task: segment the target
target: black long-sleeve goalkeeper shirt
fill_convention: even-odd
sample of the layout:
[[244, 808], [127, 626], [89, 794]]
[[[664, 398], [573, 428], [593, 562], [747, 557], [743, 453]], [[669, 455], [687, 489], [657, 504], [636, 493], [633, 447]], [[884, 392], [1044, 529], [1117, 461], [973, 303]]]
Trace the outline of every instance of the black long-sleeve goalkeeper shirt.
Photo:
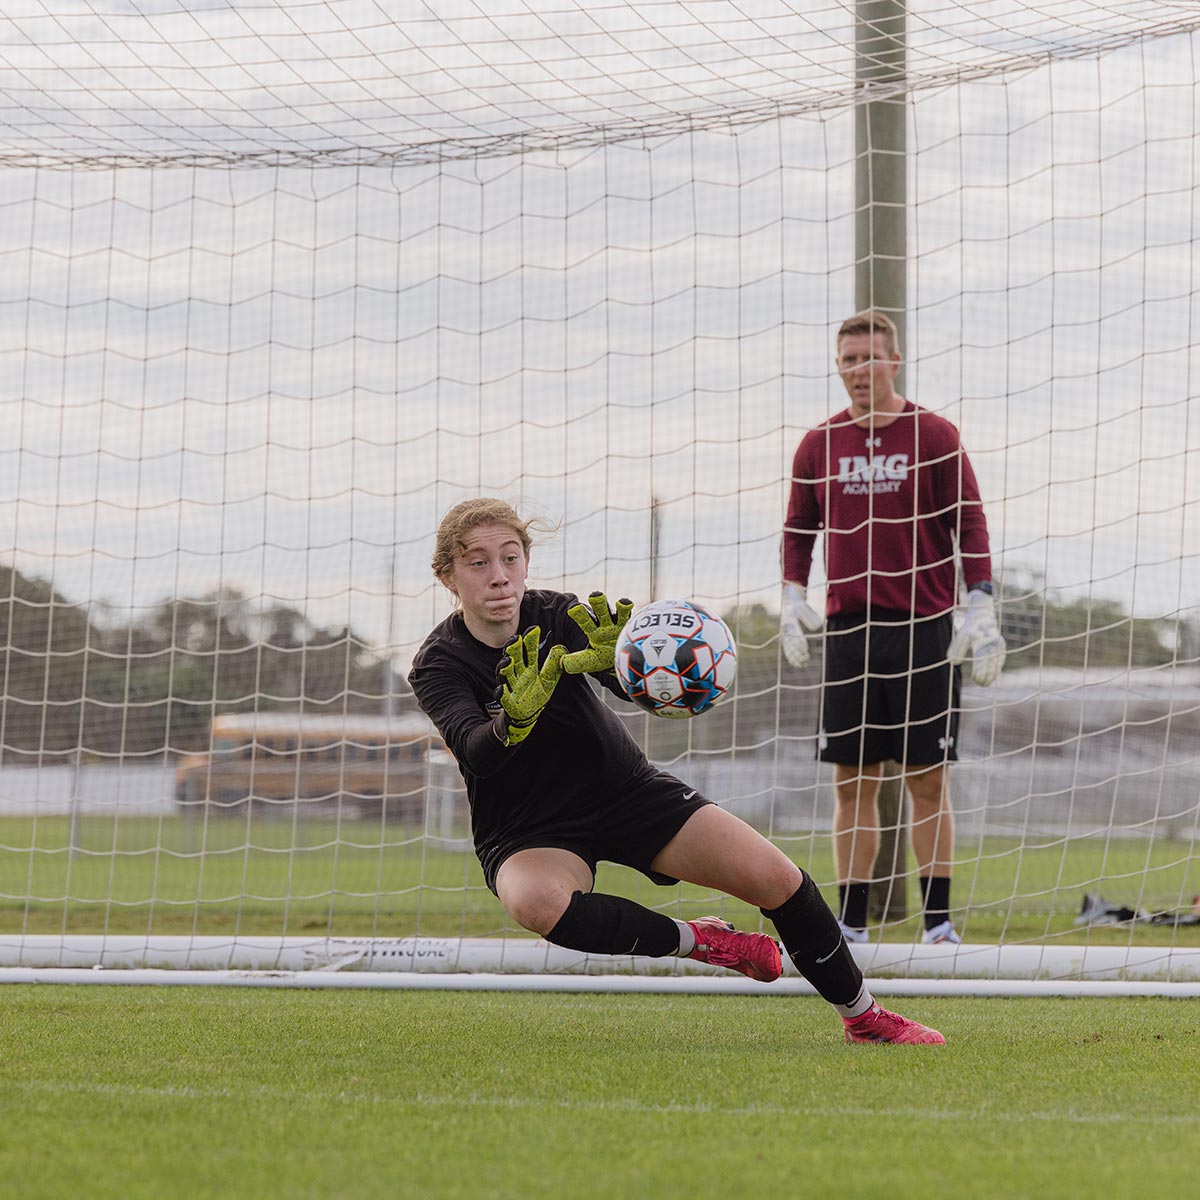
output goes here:
[[[455, 759], [466, 784], [476, 851], [521, 830], [566, 829], [603, 822], [603, 810], [630, 788], [657, 774], [616, 714], [607, 707], [586, 676], [563, 674], [534, 728], [520, 744], [506, 748], [492, 727], [500, 708], [495, 697], [502, 651], [479, 642], [469, 631], [461, 613], [454, 613], [433, 630], [416, 654], [408, 679], [420, 706], [434, 722]], [[578, 599], [572, 594], [530, 589], [521, 601], [519, 630], [541, 627], [542, 662], [549, 647], [560, 643], [572, 651], [586, 647], [588, 639], [566, 612]], [[627, 699], [614, 675], [607, 673], [596, 680], [622, 699]]]

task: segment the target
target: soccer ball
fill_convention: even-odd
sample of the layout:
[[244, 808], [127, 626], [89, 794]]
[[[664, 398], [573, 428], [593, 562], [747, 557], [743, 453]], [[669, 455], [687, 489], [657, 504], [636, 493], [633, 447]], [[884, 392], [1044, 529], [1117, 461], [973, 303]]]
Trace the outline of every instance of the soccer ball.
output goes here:
[[736, 672], [736, 648], [731, 631], [720, 617], [692, 601], [667, 600], [649, 603], [635, 610], [619, 636], [615, 657], [615, 670], [624, 691], [634, 702], [659, 717], [689, 718], [706, 712], [732, 685]]

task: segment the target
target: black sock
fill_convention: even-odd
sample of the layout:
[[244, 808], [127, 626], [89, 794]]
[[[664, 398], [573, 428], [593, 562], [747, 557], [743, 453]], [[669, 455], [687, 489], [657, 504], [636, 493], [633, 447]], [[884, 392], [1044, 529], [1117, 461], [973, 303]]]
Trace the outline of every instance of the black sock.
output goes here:
[[869, 881], [839, 884], [839, 907], [842, 922], [850, 928], [857, 930], [866, 930], [871, 885]]
[[773, 910], [760, 910], [775, 926], [795, 966], [825, 1000], [838, 1005], [853, 1005], [863, 992], [863, 975], [847, 947], [836, 918], [807, 873], [800, 887], [784, 904]]
[[919, 883], [922, 899], [926, 929], [931, 929], [949, 919], [949, 900], [951, 880], [949, 876], [919, 876]]
[[680, 948], [680, 929], [673, 919], [621, 897], [576, 891], [562, 917], [546, 936], [546, 940], [556, 945], [583, 952], [623, 955], [635, 953], [652, 957], [673, 955]]

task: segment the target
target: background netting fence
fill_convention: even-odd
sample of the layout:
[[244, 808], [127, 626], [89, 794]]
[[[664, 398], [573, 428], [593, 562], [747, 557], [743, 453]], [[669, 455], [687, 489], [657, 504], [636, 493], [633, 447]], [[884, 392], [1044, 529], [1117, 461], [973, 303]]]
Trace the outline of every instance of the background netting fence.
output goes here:
[[[779, 542], [791, 454], [802, 432], [843, 406], [832, 335], [855, 302], [854, 6], [452, 4], [398, 18], [374, 3], [63, 5], [24, 0], [0, 17], [0, 405], [8, 432], [0, 451], [0, 942], [48, 934], [470, 937], [512, 932], [474, 863], [457, 773], [421, 726], [402, 678], [415, 648], [449, 607], [428, 566], [437, 519], [463, 496], [498, 493], [559, 526], [533, 553], [533, 582], [583, 593], [700, 599], [726, 615], [740, 643], [740, 677], [733, 702], [685, 726], [623, 713], [650, 755], [775, 838], [825, 885], [832, 883], [830, 779], [813, 762], [819, 671], [793, 672], [777, 648]], [[959, 829], [954, 907], [968, 942], [1200, 948], [1199, 931], [1176, 920], [1200, 892], [1200, 412], [1196, 374], [1200, 15], [1191, 3], [909, 4], [907, 395], [959, 425], [987, 503], [1010, 666], [992, 690], [968, 689], [954, 793]], [[712, 910], [714, 898], [610, 871], [605, 884], [686, 917]], [[900, 864], [910, 911], [884, 934], [911, 943], [917, 928], [912, 863]], [[1102, 901], [1140, 918], [1117, 926], [1075, 920]]]

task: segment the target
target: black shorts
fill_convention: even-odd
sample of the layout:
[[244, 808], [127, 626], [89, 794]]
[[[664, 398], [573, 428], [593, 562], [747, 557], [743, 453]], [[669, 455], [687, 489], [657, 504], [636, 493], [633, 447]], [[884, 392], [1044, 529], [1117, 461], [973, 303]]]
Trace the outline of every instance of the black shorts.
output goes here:
[[518, 851], [533, 848], [555, 848], [569, 850], [587, 863], [594, 877], [598, 861], [614, 862], [635, 869], [659, 885], [672, 886], [679, 880], [653, 871], [650, 864], [697, 810], [711, 803], [694, 789], [662, 771], [631, 788], [607, 805], [598, 806], [568, 821], [537, 828], [525, 827], [492, 833], [477, 850], [488, 888], [495, 894], [497, 872], [505, 860]]
[[860, 614], [829, 618], [825, 643], [825, 674], [817, 757], [824, 762], [853, 766], [894, 760], [904, 766], [932, 765], [955, 761], [962, 669], [950, 665], [946, 656], [954, 629], [950, 614], [915, 619], [895, 614], [885, 616]]

